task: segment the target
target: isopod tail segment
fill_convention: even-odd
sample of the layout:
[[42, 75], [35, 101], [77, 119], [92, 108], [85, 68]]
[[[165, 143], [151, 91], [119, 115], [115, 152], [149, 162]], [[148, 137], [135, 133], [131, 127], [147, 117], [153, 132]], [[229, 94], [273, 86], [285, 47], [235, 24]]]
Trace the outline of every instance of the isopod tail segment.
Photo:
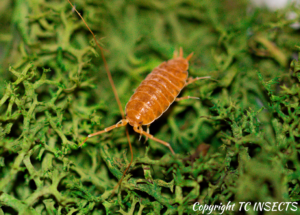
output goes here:
[[[182, 47], [180, 47], [180, 50], [179, 53], [180, 51], [179, 56], [181, 58], [183, 58], [183, 51]], [[193, 52], [189, 54], [186, 59], [188, 61], [191, 59], [194, 53]], [[178, 53], [177, 50], [175, 50], [173, 56], [174, 59], [178, 57]]]

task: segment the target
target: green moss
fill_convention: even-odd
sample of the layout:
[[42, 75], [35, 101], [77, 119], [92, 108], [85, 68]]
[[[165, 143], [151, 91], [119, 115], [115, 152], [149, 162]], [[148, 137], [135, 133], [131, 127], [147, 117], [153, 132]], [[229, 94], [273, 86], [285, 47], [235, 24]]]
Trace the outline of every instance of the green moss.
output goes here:
[[[201, 101], [187, 100], [176, 103], [157, 121], [151, 125], [150, 131], [158, 138], [170, 142], [177, 156], [172, 156], [167, 148], [150, 140], [144, 145], [138, 141], [139, 136], [130, 130], [130, 138], [133, 145], [134, 161], [117, 194], [113, 195], [113, 189], [120, 179], [130, 160], [124, 127], [91, 139], [81, 148], [77, 147], [86, 135], [103, 129], [118, 122], [121, 118], [100, 57], [91, 35], [66, 1], [40, 1], [4, 0], [0, 5], [0, 17], [3, 21], [0, 31], [0, 57], [1, 61], [0, 106], [0, 214], [102, 214], [177, 214], [193, 213], [192, 206], [195, 201], [207, 204], [247, 201], [287, 202], [300, 200], [298, 180], [300, 175], [299, 148], [299, 80], [299, 59], [294, 58], [299, 49], [299, 32], [289, 26], [296, 20], [286, 20], [285, 15], [289, 9], [275, 12], [254, 9], [245, 1], [136, 1], [75, 1], [76, 8], [81, 12], [103, 46], [123, 107], [139, 84], [153, 68], [172, 57], [174, 50], [183, 47], [185, 55], [194, 52], [189, 71], [192, 77], [211, 75], [212, 79], [199, 81], [188, 87], [180, 94], [200, 97]], [[206, 155], [193, 154], [202, 142], [211, 145]]]

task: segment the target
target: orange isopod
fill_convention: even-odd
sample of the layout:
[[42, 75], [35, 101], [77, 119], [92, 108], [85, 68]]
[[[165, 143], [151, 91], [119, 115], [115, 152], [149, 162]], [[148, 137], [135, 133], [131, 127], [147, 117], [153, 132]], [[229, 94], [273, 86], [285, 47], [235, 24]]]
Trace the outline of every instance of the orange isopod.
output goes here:
[[111, 130], [115, 128], [124, 126], [129, 123], [133, 127], [134, 131], [158, 142], [168, 147], [174, 155], [175, 154], [170, 144], [154, 137], [149, 132], [148, 128], [146, 133], [141, 127], [146, 124], [149, 129], [150, 124], [164, 113], [174, 101], [179, 101], [183, 99], [197, 99], [199, 98], [189, 96], [177, 98], [178, 95], [184, 87], [193, 82], [200, 79], [209, 78], [209, 76], [193, 78], [188, 78], [188, 73], [189, 61], [193, 54], [192, 52], [187, 58], [183, 58], [183, 52], [181, 47], [179, 57], [174, 52], [174, 58], [161, 64], [152, 71], [140, 85], [130, 99], [125, 108], [125, 119], [123, 119], [118, 123], [103, 130], [89, 135], [82, 144], [89, 138]]

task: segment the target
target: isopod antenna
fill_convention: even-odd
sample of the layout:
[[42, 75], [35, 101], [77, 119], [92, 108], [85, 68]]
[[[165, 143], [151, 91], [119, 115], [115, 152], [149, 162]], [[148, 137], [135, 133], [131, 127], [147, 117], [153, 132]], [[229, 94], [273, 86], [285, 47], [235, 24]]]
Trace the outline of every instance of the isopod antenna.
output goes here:
[[[94, 40], [96, 44], [99, 48], [101, 53], [101, 56], [103, 60], [105, 69], [109, 80], [117, 102], [120, 112], [124, 121], [125, 119], [126, 121], [125, 117], [119, 97], [110, 71], [105, 57], [104, 54], [103, 48], [100, 46], [93, 32], [89, 27], [84, 19], [81, 15], [76, 9], [70, 1], [71, 0], [68, 0], [69, 4], [71, 5], [73, 9], [78, 15], [82, 20], [92, 35]], [[114, 188], [112, 194], [114, 193], [121, 183], [126, 173], [130, 167], [133, 161], [133, 153], [131, 144], [128, 131], [126, 124], [122, 126], [125, 126], [126, 134], [129, 145], [131, 155], [131, 159], [130, 162], [128, 166], [123, 173], [123, 174], [117, 185]], [[88, 138], [87, 136], [86, 140]], [[86, 141], [85, 139], [84, 143]]]

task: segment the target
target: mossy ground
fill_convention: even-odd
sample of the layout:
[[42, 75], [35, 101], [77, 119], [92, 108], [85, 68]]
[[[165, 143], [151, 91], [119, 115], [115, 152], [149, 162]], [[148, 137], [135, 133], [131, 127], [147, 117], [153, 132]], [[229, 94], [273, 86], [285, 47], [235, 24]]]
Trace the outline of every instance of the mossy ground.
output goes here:
[[[89, 139], [82, 149], [77, 147], [86, 135], [117, 123], [121, 118], [100, 57], [90, 34], [66, 0], [33, 1], [13, 0], [2, 0], [0, 4], [0, 56], [1, 60], [0, 105], [0, 214], [83, 214], [182, 214], [193, 213], [192, 206], [195, 201], [208, 205], [232, 202], [288, 202], [300, 200], [299, 124], [300, 66], [297, 55], [300, 38], [299, 31], [289, 27], [298, 20], [288, 20], [286, 14], [291, 11], [300, 14], [299, 9], [295, 6], [276, 12], [255, 9], [246, 1], [198, 1], [194, 0], [134, 1], [117, 0], [111, 1], [79, 0], [73, 1], [103, 46], [123, 107], [139, 84], [153, 68], [172, 57], [174, 50], [183, 47], [185, 55], [194, 52], [189, 71], [192, 77], [211, 75], [212, 79], [199, 81], [185, 89], [181, 95], [198, 96], [200, 100], [187, 100], [176, 103], [158, 120], [151, 125], [150, 130], [156, 137], [171, 143], [177, 156], [172, 156], [167, 148], [150, 140], [144, 145], [130, 127], [130, 137], [133, 145], [134, 163], [125, 178], [117, 195], [110, 195], [129, 162], [129, 151], [124, 129], [120, 129]], [[194, 154], [199, 145], [204, 143], [210, 146], [206, 156]], [[259, 214], [251, 210], [243, 214]], [[224, 214], [234, 213], [227, 210]]]

